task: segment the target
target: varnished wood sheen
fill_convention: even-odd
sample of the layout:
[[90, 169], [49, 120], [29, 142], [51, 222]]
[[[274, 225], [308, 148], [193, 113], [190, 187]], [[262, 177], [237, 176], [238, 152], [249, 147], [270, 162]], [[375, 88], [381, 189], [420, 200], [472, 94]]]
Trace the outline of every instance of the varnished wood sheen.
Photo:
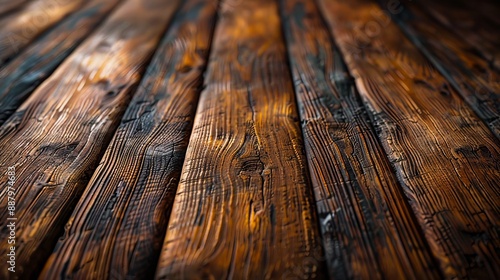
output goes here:
[[159, 263], [156, 278], [163, 279], [265, 279], [321, 278], [325, 276], [321, 248], [312, 199], [312, 193], [308, 184], [302, 139], [281, 30], [276, 1], [263, 0], [251, 1], [230, 0], [222, 3], [205, 82], [205, 89], [201, 95], [194, 126]]
[[33, 0], [25, 7], [0, 21], [0, 66], [4, 65], [5, 62], [11, 59], [32, 41], [44, 31], [65, 17], [79, 8], [86, 1], [82, 0]]
[[474, 47], [461, 37], [457, 36], [442, 26], [423, 11], [420, 6], [410, 3], [402, 8], [402, 12], [395, 17], [400, 25], [407, 35], [422, 51], [425, 55], [456, 89], [475, 112], [490, 128], [495, 135], [500, 139], [500, 75], [490, 62], [474, 53]]
[[216, 0], [189, 0], [184, 3], [182, 9], [178, 11], [143, 80], [101, 162], [69, 221], [65, 234], [50, 257], [40, 278], [45, 279], [69, 278], [74, 279], [85, 278], [89, 275], [98, 275], [100, 279], [115, 278], [120, 279], [153, 276], [165, 233], [169, 214], [177, 186], [195, 112], [204, 69], [207, 60], [217, 4]]
[[497, 185], [500, 180], [500, 148], [498, 140], [476, 116], [440, 74], [404, 36], [395, 24], [381, 10], [376, 1], [362, 0], [342, 0], [332, 1], [320, 0], [321, 6], [336, 41], [340, 48], [365, 104], [368, 109], [388, 157], [392, 163], [435, 256], [438, 260], [445, 276], [449, 278], [469, 277], [478, 279], [497, 278], [500, 274], [500, 240], [498, 234], [500, 219], [500, 190]]
[[[0, 279], [463, 279], [500, 280], [500, 28], [498, 0], [427, 0], [0, 0], [0, 264]], [[6, 261], [15, 246], [15, 267]], [[7, 227], [14, 220], [15, 230]]]
[[[459, 3], [462, 1], [446, 0], [435, 1], [431, 0], [420, 0], [414, 2], [428, 11], [429, 14], [444, 25], [452, 32], [456, 34], [463, 40], [468, 42], [473, 46], [477, 54], [488, 60], [490, 64], [500, 71], [500, 30], [499, 14], [496, 14], [496, 20], [490, 20], [482, 13], [478, 13], [476, 10]], [[496, 11], [499, 11], [498, 6], [498, 0], [496, 6]], [[470, 1], [470, 5], [474, 2], [482, 2], [480, 1]]]
[[435, 264], [427, 244], [391, 169], [385, 154], [367, 120], [366, 114], [357, 96], [352, 79], [345, 70], [345, 66], [337, 50], [332, 48], [333, 44], [314, 2], [303, 0], [282, 0], [283, 22], [288, 43], [289, 54], [304, 134], [308, 161], [317, 203], [317, 207], [329, 271], [331, 279], [439, 279], [439, 270]]
[[[35, 88], [45, 80], [58, 66], [85, 38], [105, 17], [121, 0], [94, 0], [88, 2], [83, 8], [62, 21], [58, 26], [54, 28], [37, 40], [6, 66], [0, 70], [0, 125], [6, 121], [32, 92]], [[78, 26], [77, 30], [74, 26]]]
[[[6, 170], [9, 165], [16, 168], [16, 216], [17, 220], [16, 263], [17, 273], [11, 274], [5, 269], [0, 270], [0, 278], [28, 278], [41, 269], [62, 231], [63, 227], [101, 157], [130, 99], [132, 92], [139, 82], [141, 72], [160, 39], [168, 21], [168, 13], [172, 14], [175, 6], [162, 0], [128, 0], [90, 37], [44, 82], [3, 126], [0, 131], [0, 168]], [[0, 194], [0, 235], [3, 241], [10, 232], [6, 226], [8, 214], [5, 188]], [[10, 245], [6, 242], [1, 242], [0, 247], [1, 260], [5, 264]], [[6, 182], [7, 174], [2, 172], [1, 182]]]

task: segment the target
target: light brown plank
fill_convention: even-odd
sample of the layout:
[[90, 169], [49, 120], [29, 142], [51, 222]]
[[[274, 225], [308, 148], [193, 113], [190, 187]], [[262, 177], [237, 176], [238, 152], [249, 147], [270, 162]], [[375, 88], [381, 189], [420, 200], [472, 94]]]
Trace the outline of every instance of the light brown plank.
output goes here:
[[439, 279], [440, 272], [427, 243], [390, 166], [384, 151], [369, 123], [366, 114], [355, 90], [354, 82], [347, 72], [343, 61], [333, 43], [314, 1], [305, 0], [282, 0], [283, 20], [289, 53], [289, 58], [294, 79], [309, 167], [312, 179], [329, 272], [332, 279]]
[[320, 243], [311, 191], [307, 182], [306, 168], [301, 134], [291, 80], [287, 64], [276, 1], [263, 0], [251, 1], [230, 0], [222, 3], [219, 22], [217, 26], [205, 83], [206, 88], [202, 93], [183, 169], [159, 263], [156, 277], [162, 279], [259, 279], [320, 278], [325, 276]]
[[[65, 224], [109, 142], [138, 83], [145, 64], [157, 45], [175, 7], [175, 3], [158, 0], [128, 0], [48, 78], [19, 109], [15, 116], [5, 123], [0, 130], [0, 169], [6, 170], [10, 166], [14, 166], [16, 175], [15, 189], [16, 211], [16, 274], [11, 274], [5, 269], [0, 271], [0, 278], [31, 278], [41, 269], [62, 231]], [[9, 231], [6, 226], [8, 219], [6, 188], [0, 194], [0, 238], [5, 241]], [[5, 263], [10, 246], [5, 242], [0, 245], [1, 262]], [[0, 182], [7, 182], [7, 174], [2, 172]]]
[[362, 98], [373, 120], [383, 146], [395, 170], [434, 254], [447, 278], [466, 277], [481, 279], [496, 278], [500, 275], [500, 240], [498, 234], [500, 219], [500, 185], [500, 147], [499, 142], [452, 88], [445, 79], [423, 56], [381, 10], [377, 2], [365, 0], [343, 0], [331, 1], [319, 0], [321, 9], [342, 52]]
[[474, 54], [474, 46], [448, 30], [423, 11], [420, 6], [410, 3], [402, 8], [404, 12], [396, 15], [397, 22], [408, 37], [416, 45], [441, 73], [455, 88], [474, 111], [490, 128], [495, 135], [500, 139], [500, 74], [492, 66], [490, 62]]
[[176, 15], [146, 74], [104, 156], [66, 227], [66, 233], [49, 259], [40, 278], [45, 279], [69, 278], [74, 279], [87, 279], [95, 275], [102, 279], [114, 278], [123, 279], [128, 278], [141, 279], [153, 277], [166, 230], [169, 215], [179, 178], [188, 142], [208, 53], [216, 12], [217, 0], [188, 0]]
[[7, 61], [11, 59], [44, 31], [49, 28], [69, 14], [77, 10], [86, 1], [80, 0], [34, 0], [22, 9], [11, 14], [0, 21], [0, 67], [4, 65]]

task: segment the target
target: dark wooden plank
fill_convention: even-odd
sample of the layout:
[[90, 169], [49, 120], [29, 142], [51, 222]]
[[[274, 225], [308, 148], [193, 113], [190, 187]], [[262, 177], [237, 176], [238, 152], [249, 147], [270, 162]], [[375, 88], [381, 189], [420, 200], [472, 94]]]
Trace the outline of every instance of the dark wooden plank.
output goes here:
[[37, 86], [41, 84], [74, 49], [89, 35], [117, 4], [121, 0], [94, 0], [88, 2], [85, 6], [74, 14], [63, 20], [58, 26], [51, 30], [34, 42], [24, 51], [13, 60], [0, 70], [0, 125], [4, 123], [33, 91]]
[[159, 263], [156, 277], [162, 279], [180, 278], [184, 279], [284, 279], [295, 278], [304, 279], [325, 277], [319, 231], [317, 227], [312, 192], [309, 188], [301, 134], [291, 80], [286, 58], [276, 1], [262, 0], [250, 1], [230, 0], [222, 3], [205, 82], [206, 87], [201, 95], [194, 126]]
[[458, 2], [466, 7], [466, 8], [475, 10], [477, 14], [482, 15], [483, 19], [489, 20], [498, 26], [500, 26], [500, 5], [498, 0], [488, 0], [474, 1], [460, 0]]
[[[78, 199], [85, 188], [123, 114], [133, 92], [139, 82], [144, 67], [158, 43], [175, 8], [175, 2], [166, 2], [162, 0], [128, 0], [50, 76], [0, 129], [0, 169], [5, 170], [14, 165], [16, 180], [14, 184], [16, 207], [14, 216], [16, 220], [16, 273], [10, 274], [7, 269], [0, 270], [0, 278], [32, 278], [42, 267], [57, 241]], [[0, 240], [6, 240], [10, 230], [6, 227], [10, 216], [7, 210], [7, 193], [5, 188], [0, 194]], [[11, 245], [4, 241], [0, 246], [1, 261], [5, 263]], [[0, 182], [7, 182], [7, 174], [2, 172]]]
[[487, 60], [474, 54], [474, 47], [466, 41], [452, 33], [435, 21], [418, 6], [412, 3], [401, 7], [401, 13], [395, 14], [395, 18], [404, 32], [410, 39], [448, 80], [455, 88], [474, 111], [490, 128], [495, 135], [500, 139], [500, 75]]
[[463, 40], [468, 42], [475, 47], [476, 53], [480, 55], [490, 62], [497, 70], [500, 70], [500, 33], [499, 31], [500, 25], [490, 20], [482, 13], [453, 1], [445, 0], [438, 1], [426, 0], [420, 0], [415, 2], [428, 12], [432, 16], [457, 35]]
[[319, 0], [321, 8], [345, 59], [362, 98], [372, 118], [383, 146], [396, 172], [433, 252], [447, 278], [497, 279], [500, 274], [500, 241], [499, 237], [500, 211], [500, 142], [478, 118], [446, 80], [405, 36], [383, 11], [375, 1], [361, 0], [341, 0], [333, 1]]
[[440, 279], [440, 271], [435, 262], [419, 226], [409, 206], [386, 157], [385, 153], [368, 121], [366, 113], [355, 91], [353, 80], [346, 71], [345, 66], [326, 29], [314, 1], [302, 0], [282, 0], [283, 20], [298, 103], [308, 161], [314, 189], [329, 271], [331, 279]]
[[104, 156], [66, 227], [66, 233], [49, 259], [40, 278], [45, 279], [67, 278], [72, 279], [87, 279], [91, 275], [97, 275], [102, 279], [114, 278], [121, 279], [140, 279], [153, 277], [166, 230], [169, 215], [178, 182], [196, 108], [216, 14], [217, 0], [188, 0], [176, 15], [146, 74]]
[[30, 0], [18, 0], [14, 1], [10, 0], [0, 0], [0, 15], [3, 15], [13, 11], [20, 8]]
[[69, 14], [80, 8], [85, 1], [81, 0], [35, 0], [22, 9], [8, 16], [0, 21], [0, 67], [4, 65], [7, 61], [11, 59], [37, 37], [49, 28]]

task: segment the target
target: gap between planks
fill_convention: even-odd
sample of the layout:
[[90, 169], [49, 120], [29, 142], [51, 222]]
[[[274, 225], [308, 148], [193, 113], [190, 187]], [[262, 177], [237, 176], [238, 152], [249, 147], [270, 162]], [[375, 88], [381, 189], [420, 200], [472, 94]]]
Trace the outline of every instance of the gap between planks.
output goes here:
[[[17, 219], [16, 273], [15, 277], [28, 278], [37, 274], [44, 264], [81, 194], [85, 188], [122, 116], [139, 81], [144, 68], [160, 40], [175, 9], [175, 5], [159, 0], [129, 0], [111, 15], [104, 24], [62, 63], [58, 68], [28, 99], [18, 110], [15, 118], [11, 118], [0, 129], [0, 167], [14, 166], [16, 170], [16, 215]], [[4, 238], [9, 234], [5, 222], [8, 218], [6, 192], [1, 192], [1, 208], [0, 235]], [[10, 246], [6, 243], [0, 245], [1, 256], [4, 261]], [[1, 270], [0, 277], [7, 278], [8, 270]], [[7, 179], [3, 173], [1, 180]]]

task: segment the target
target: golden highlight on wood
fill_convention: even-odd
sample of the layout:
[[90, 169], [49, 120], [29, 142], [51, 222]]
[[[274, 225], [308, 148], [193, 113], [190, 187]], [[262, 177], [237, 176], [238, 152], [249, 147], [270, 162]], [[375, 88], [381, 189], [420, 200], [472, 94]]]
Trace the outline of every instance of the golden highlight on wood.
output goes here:
[[[139, 81], [144, 62], [154, 50], [165, 29], [169, 18], [165, 16], [165, 10], [174, 10], [173, 6], [161, 0], [128, 0], [89, 38], [45, 81], [0, 129], [0, 167], [14, 166], [16, 170], [16, 215], [17, 219], [16, 264], [16, 277], [28, 278], [39, 270], [50, 253], [75, 205], [86, 186], [128, 103], [133, 92]], [[8, 214], [6, 192], [1, 192], [0, 235], [3, 239], [10, 233], [6, 226]], [[5, 263], [10, 245], [4, 241], [0, 245], [1, 259]], [[7, 278], [9, 271], [0, 269], [0, 278]], [[7, 175], [2, 173], [1, 181], [6, 181]]]
[[331, 278], [358, 279], [406, 279], [410, 278], [437, 279], [440, 275], [431, 253], [405, 199], [401, 186], [398, 184], [383, 150], [369, 124], [366, 113], [360, 102], [352, 80], [337, 49], [332, 47], [333, 43], [314, 3], [306, 0], [283, 0], [283, 22], [287, 39], [289, 54], [304, 134], [306, 151], [313, 184], [327, 262]]
[[66, 233], [47, 262], [40, 279], [53, 279], [63, 276], [67, 278], [85, 278], [89, 275], [95, 275], [99, 278], [118, 278], [153, 277], [177, 186], [196, 106], [203, 73], [207, 60], [217, 4], [214, 0], [190, 0], [185, 2], [175, 16], [167, 34], [157, 51], [118, 129], [66, 227]]
[[157, 279], [257, 279], [320, 278], [324, 277], [320, 239], [312, 202], [312, 192], [307, 182], [305, 158], [293, 91], [286, 62], [285, 46], [282, 38], [277, 2], [268, 0], [250, 1], [231, 0], [222, 4], [205, 81], [205, 88], [202, 93], [189, 146], [157, 270]]
[[[35, 88], [43, 82], [71, 53], [96, 27], [99, 23], [103, 21], [112, 9], [116, 7], [120, 0], [93, 0], [89, 2], [78, 11], [63, 20], [55, 27], [29, 46], [4, 67], [0, 71], [0, 125], [4, 123], [29, 96]], [[75, 30], [75, 26], [79, 27]]]
[[466, 1], [462, 0], [123, 0], [0, 0], [0, 237], [0, 279], [433, 279], [500, 279], [500, 32], [500, 5], [497, 0]]
[[[411, 206], [426, 236], [428, 242], [446, 277], [455, 278], [469, 277], [483, 279], [500, 274], [499, 257], [500, 240], [498, 233], [500, 217], [500, 190], [499, 186], [500, 150], [499, 141], [475, 115], [446, 80], [401, 32], [373, 0], [344, 0], [330, 1], [320, 0], [321, 7], [364, 101], [386, 152], [404, 189]], [[373, 26], [378, 21], [379, 29]]]

